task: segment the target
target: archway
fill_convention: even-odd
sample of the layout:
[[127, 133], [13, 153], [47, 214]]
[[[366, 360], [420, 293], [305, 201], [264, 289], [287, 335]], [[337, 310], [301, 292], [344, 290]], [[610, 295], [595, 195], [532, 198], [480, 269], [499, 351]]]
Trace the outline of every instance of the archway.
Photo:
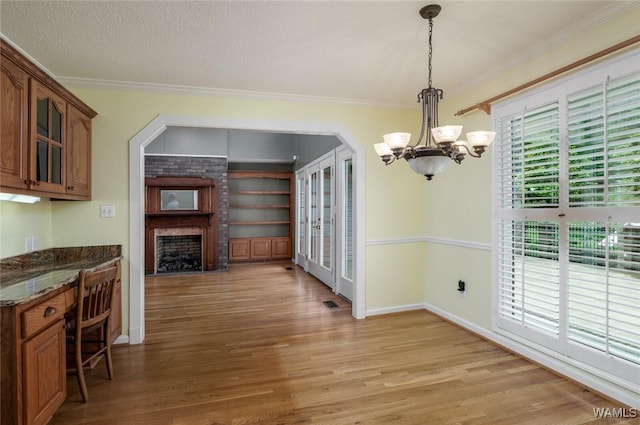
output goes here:
[[313, 134], [334, 136], [353, 150], [355, 206], [354, 228], [355, 260], [354, 293], [352, 308], [352, 315], [358, 319], [365, 318], [364, 253], [364, 185], [364, 149], [342, 126], [333, 124], [318, 124], [302, 122], [287, 122], [209, 117], [159, 115], [130, 140], [130, 191], [129, 195], [130, 211], [130, 265], [129, 286], [130, 290], [129, 341], [132, 345], [142, 343], [145, 337], [144, 274], [144, 149], [150, 143], [168, 127], [193, 127], [264, 131], [269, 132]]

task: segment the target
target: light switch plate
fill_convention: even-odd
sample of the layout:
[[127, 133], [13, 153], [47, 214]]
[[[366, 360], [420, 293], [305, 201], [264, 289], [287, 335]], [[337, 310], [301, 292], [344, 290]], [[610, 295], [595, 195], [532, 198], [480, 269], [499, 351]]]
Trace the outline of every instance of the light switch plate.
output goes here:
[[103, 218], [114, 218], [115, 216], [115, 206], [113, 205], [100, 205], [100, 217]]

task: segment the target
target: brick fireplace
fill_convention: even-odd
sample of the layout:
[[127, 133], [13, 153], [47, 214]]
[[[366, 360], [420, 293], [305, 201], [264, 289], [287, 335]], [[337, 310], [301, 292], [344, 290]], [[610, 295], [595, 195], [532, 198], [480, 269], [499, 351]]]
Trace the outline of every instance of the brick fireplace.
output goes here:
[[[212, 218], [216, 227], [216, 241], [209, 241], [211, 249], [216, 249], [216, 261], [215, 270], [227, 270], [228, 264], [228, 210], [226, 206], [228, 202], [227, 173], [227, 159], [222, 157], [200, 156], [178, 156], [162, 154], [145, 154], [145, 178], [152, 178], [172, 176], [206, 178], [215, 181], [215, 190], [218, 199], [212, 199], [219, 207]], [[147, 267], [144, 273], [149, 274], [153, 273], [153, 266], [149, 272]]]
[[[217, 209], [217, 190], [214, 180], [195, 177], [172, 177], [145, 178], [146, 191], [145, 208], [145, 274], [197, 272], [215, 270], [219, 268], [217, 226], [216, 213]], [[172, 205], [173, 200], [177, 205]]]

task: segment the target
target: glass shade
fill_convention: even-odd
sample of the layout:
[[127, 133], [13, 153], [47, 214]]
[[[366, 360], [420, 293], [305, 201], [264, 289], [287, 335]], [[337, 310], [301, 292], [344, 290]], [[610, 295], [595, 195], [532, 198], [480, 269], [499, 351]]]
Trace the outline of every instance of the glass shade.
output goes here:
[[413, 171], [430, 179], [435, 175], [445, 171], [452, 162], [450, 158], [446, 156], [421, 156], [419, 157], [407, 159], [408, 164]]
[[482, 146], [487, 147], [493, 142], [495, 138], [496, 132], [490, 131], [475, 131], [466, 133], [467, 139], [469, 143], [470, 143], [472, 147], [478, 146]]
[[462, 126], [458, 125], [446, 125], [448, 126], [437, 127], [432, 129], [432, 134], [437, 143], [456, 142], [462, 131]]
[[383, 136], [384, 142], [388, 145], [390, 149], [404, 149], [409, 142], [410, 141], [411, 133], [399, 132], [395, 132], [393, 133], [388, 133]]
[[392, 153], [391, 149], [386, 143], [382, 142], [383, 143], [378, 143], [374, 145], [374, 148], [377, 154], [381, 157], [387, 155], [392, 155]]

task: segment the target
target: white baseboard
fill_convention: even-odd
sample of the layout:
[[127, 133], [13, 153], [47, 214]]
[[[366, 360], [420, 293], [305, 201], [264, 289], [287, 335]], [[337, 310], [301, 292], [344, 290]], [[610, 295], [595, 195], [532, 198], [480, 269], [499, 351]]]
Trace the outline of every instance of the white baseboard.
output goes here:
[[113, 343], [114, 345], [123, 344], [129, 344], [129, 336], [127, 335], [120, 335]]
[[425, 302], [423, 308], [451, 322], [476, 334], [525, 358], [541, 365], [565, 377], [628, 406], [635, 409], [640, 409], [640, 392], [632, 389], [634, 383], [629, 383], [623, 387], [619, 378], [612, 376], [605, 378], [593, 375], [586, 370], [587, 366], [581, 368], [581, 364], [570, 359], [561, 359], [557, 353], [555, 355], [542, 347], [538, 350], [505, 336], [489, 330]]
[[402, 312], [417, 310], [425, 310], [425, 304], [408, 304], [410, 305], [405, 305], [389, 307], [367, 310], [365, 315], [370, 316], [388, 314]]
[[132, 344], [140, 344], [142, 343], [144, 338], [143, 337], [140, 328], [129, 328], [129, 343]]

